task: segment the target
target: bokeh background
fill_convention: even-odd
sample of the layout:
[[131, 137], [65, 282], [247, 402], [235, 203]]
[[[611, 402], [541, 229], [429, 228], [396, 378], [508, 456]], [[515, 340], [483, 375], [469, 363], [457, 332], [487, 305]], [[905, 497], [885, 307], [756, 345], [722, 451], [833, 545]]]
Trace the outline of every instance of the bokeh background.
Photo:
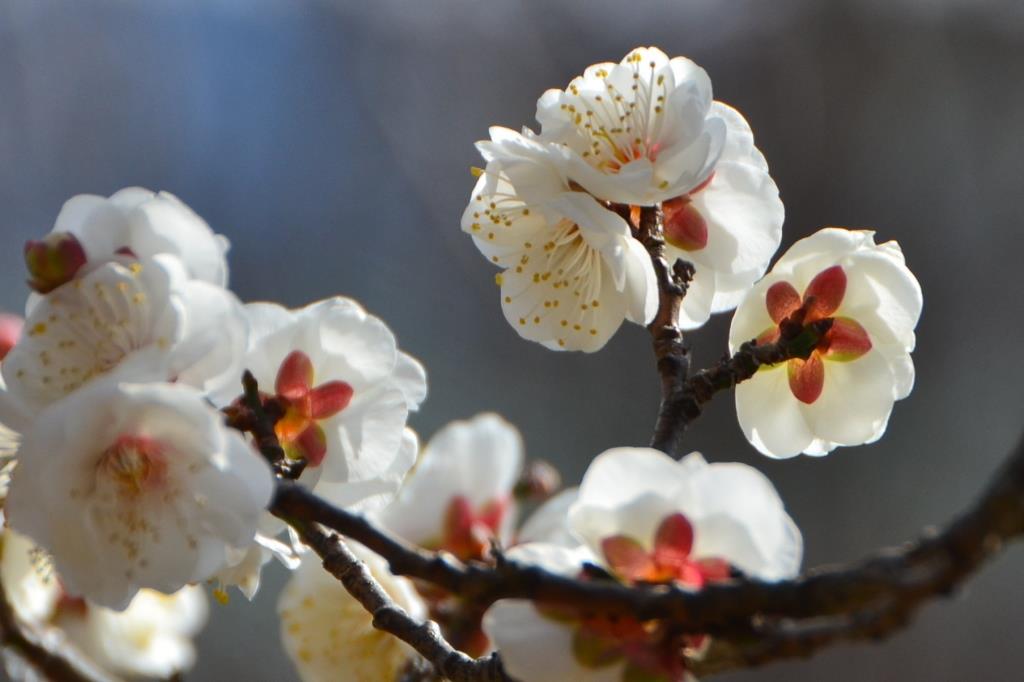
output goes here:
[[[884, 441], [819, 459], [767, 460], [745, 444], [729, 396], [719, 397], [688, 438], [712, 460], [740, 460], [761, 468], [776, 483], [805, 536], [808, 564], [847, 560], [946, 520], [972, 498], [1019, 434], [1024, 396], [1021, 209], [1024, 171], [1024, 6], [1017, 0], [708, 0], [675, 2], [570, 0], [190, 1], [1, 0], [0, 23], [0, 308], [18, 310], [24, 301], [21, 243], [49, 230], [63, 200], [79, 192], [107, 194], [132, 184], [176, 192], [232, 241], [233, 288], [246, 300], [273, 299], [294, 305], [337, 293], [355, 297], [393, 326], [404, 348], [427, 364], [432, 394], [412, 423], [425, 437], [450, 419], [496, 409], [522, 429], [530, 455], [551, 458], [572, 481], [604, 447], [646, 442], [659, 396], [647, 336], [640, 327], [626, 328], [598, 355], [560, 355], [520, 340], [501, 316], [492, 270], [457, 226], [473, 181], [467, 169], [478, 162], [472, 145], [492, 123], [517, 127], [532, 122], [535, 98], [597, 61], [617, 60], [635, 45], [652, 44], [693, 58], [712, 74], [716, 96], [746, 113], [788, 207], [784, 246], [826, 224], [875, 227], [882, 239], [899, 239], [925, 291], [914, 394], [898, 404]], [[1013, 547], [955, 598], [926, 608], [913, 628], [882, 644], [835, 648], [813, 659], [719, 678], [733, 681], [1020, 680], [1024, 552]], [[284, 573], [274, 566], [253, 605], [238, 596], [213, 612], [191, 680], [295, 680], [279, 644], [273, 607]], [[727, 315], [690, 336], [700, 366], [724, 353]]]

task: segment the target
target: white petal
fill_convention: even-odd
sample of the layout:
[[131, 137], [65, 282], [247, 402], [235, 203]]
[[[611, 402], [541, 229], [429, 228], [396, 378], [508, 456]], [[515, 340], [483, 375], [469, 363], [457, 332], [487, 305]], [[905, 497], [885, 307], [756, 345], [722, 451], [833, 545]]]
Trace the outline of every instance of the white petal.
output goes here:
[[521, 471], [523, 459], [523, 447], [518, 431], [498, 415], [488, 413], [476, 416], [472, 420], [452, 422], [436, 434], [425, 447], [416, 467], [407, 480], [395, 502], [382, 512], [382, 520], [388, 528], [410, 541], [420, 544], [427, 544], [441, 536], [446, 510], [454, 497], [464, 497], [476, 511], [491, 502], [510, 500], [512, 491]]
[[791, 391], [785, 366], [760, 370], [751, 378], [736, 387], [736, 406], [739, 423], [748, 440], [763, 454], [776, 458], [785, 458], [797, 455], [809, 445], [814, 437], [796, 398]]
[[576, 502], [578, 495], [578, 488], [567, 488], [545, 502], [529, 517], [517, 534], [517, 543], [545, 543], [572, 548], [579, 546], [580, 541], [572, 532], [568, 523], [568, 515], [570, 507]]
[[895, 398], [895, 384], [889, 364], [878, 351], [872, 350], [858, 359], [847, 362], [826, 361], [824, 387], [820, 396], [813, 404], [801, 406], [808, 425], [817, 437], [842, 445], [858, 445], [877, 439], [886, 426]]
[[770, 481], [756, 469], [740, 463], [721, 463], [705, 467], [696, 474], [693, 483], [699, 501], [695, 506], [699, 511], [694, 513], [695, 541], [693, 553], [695, 557], [725, 557], [734, 565], [749, 575], [768, 580], [792, 577], [798, 573], [802, 554], [802, 542], [799, 532], [784, 509], [782, 501]]
[[[301, 680], [305, 682], [361, 682], [365, 680], [396, 680], [413, 655], [412, 650], [394, 636], [373, 627], [372, 617], [321, 564], [315, 555], [307, 555], [282, 592], [278, 604], [283, 645]], [[425, 607], [407, 580], [390, 574], [384, 561], [356, 543], [349, 543], [349, 547], [365, 563], [373, 576], [395, 602], [416, 620], [425, 617]]]

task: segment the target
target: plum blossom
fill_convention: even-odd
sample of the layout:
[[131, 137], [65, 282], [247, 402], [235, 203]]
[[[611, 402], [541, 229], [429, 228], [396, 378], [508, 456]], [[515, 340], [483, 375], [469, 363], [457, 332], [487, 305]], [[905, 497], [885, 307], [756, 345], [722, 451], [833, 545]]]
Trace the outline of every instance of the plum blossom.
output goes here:
[[371, 498], [376, 505], [393, 496], [416, 457], [416, 436], [404, 428], [409, 412], [417, 409], [426, 394], [425, 372], [418, 362], [398, 350], [394, 336], [384, 323], [350, 299], [335, 297], [293, 311], [266, 302], [247, 306], [254, 337], [245, 362], [264, 391], [271, 393], [285, 412], [274, 428], [288, 458], [308, 463], [300, 481], [310, 486], [329, 485], [331, 501], [346, 506]]
[[91, 384], [43, 410], [24, 434], [4, 511], [11, 527], [27, 535], [50, 554], [67, 591], [109, 608], [124, 609], [142, 587], [172, 593], [185, 585], [213, 577], [224, 566], [227, 547], [244, 548], [252, 544], [258, 523], [274, 487], [269, 467], [239, 433], [224, 426], [220, 415], [197, 390], [178, 384], [125, 384], [109, 380]]
[[755, 147], [750, 127], [738, 111], [713, 99], [711, 82], [703, 69], [684, 57], [669, 58], [657, 48], [636, 48], [618, 64], [594, 64], [564, 90], [549, 89], [538, 101], [537, 118], [542, 126], [541, 139], [566, 145], [565, 174], [599, 199], [632, 206], [652, 206], [663, 202], [665, 238], [669, 263], [681, 258], [695, 264], [696, 274], [681, 307], [680, 322], [684, 328], [700, 327], [712, 313], [733, 309], [750, 286], [763, 275], [780, 242], [784, 209], [762, 153]]
[[772, 341], [778, 337], [778, 325], [799, 308], [806, 312], [805, 322], [831, 318], [832, 326], [806, 360], [796, 359], [762, 370], [735, 389], [738, 420], [748, 440], [761, 452], [772, 457], [789, 457], [800, 453], [824, 455], [840, 445], [849, 446], [873, 442], [884, 433], [895, 401], [907, 397], [914, 384], [914, 367], [910, 354], [915, 344], [914, 330], [921, 312], [922, 296], [919, 284], [905, 264], [902, 251], [895, 241], [875, 245], [873, 231], [827, 228], [795, 243], [738, 306], [730, 332], [730, 346], [734, 352], [746, 340]]
[[67, 593], [46, 558], [28, 538], [8, 529], [3, 534], [3, 551], [0, 568], [6, 598], [21, 621], [37, 629], [59, 634], [66, 643], [65, 652], [79, 656], [108, 673], [123, 677], [167, 678], [191, 668], [196, 659], [192, 639], [206, 623], [207, 603], [202, 587], [188, 586], [169, 596], [152, 590], [140, 590], [124, 611], [116, 611], [93, 604]]
[[[211, 393], [224, 384], [237, 385], [247, 340], [248, 325], [242, 305], [226, 289], [189, 277], [181, 260], [167, 254], [125, 264], [110, 261], [52, 291], [35, 304], [26, 321], [23, 336], [3, 361], [2, 371], [10, 401], [21, 405], [23, 414], [29, 415], [101, 376], [115, 376], [127, 380], [173, 380]], [[11, 428], [22, 429], [25, 423], [10, 423]]]
[[228, 269], [225, 257], [229, 244], [226, 238], [213, 232], [205, 222], [177, 197], [167, 192], [156, 193], [139, 187], [130, 187], [118, 191], [108, 198], [86, 194], [74, 196], [65, 203], [58, 215], [51, 233], [41, 240], [28, 242], [25, 252], [31, 284], [36, 291], [45, 293], [110, 261], [126, 263], [136, 259], [147, 259], [159, 254], [168, 254], [178, 257], [185, 266], [188, 276], [222, 288], [227, 285]]
[[573, 533], [568, 522], [568, 512], [578, 499], [579, 488], [574, 487], [563, 490], [546, 501], [531, 514], [516, 534], [516, 540], [518, 544], [541, 543], [557, 545], [571, 548], [580, 546], [581, 542]]
[[626, 220], [584, 192], [575, 191], [564, 171], [568, 154], [565, 149], [504, 128], [493, 127], [490, 141], [477, 143], [488, 165], [480, 175], [462, 219], [462, 227], [485, 257], [504, 270], [495, 277], [501, 289], [502, 308], [507, 320], [523, 338], [536, 341], [551, 349], [595, 351], [603, 347], [625, 319], [642, 325], [652, 320], [657, 308], [657, 289], [651, 258], [633, 237]]
[[[393, 636], [373, 627], [373, 618], [321, 564], [315, 556], [307, 554], [282, 591], [278, 604], [284, 648], [303, 682], [361, 682], [365, 680], [396, 680], [414, 654], [411, 648]], [[347, 545], [366, 565], [372, 575], [398, 607], [403, 609], [414, 619], [420, 620], [426, 617], [426, 608], [410, 582], [391, 574], [385, 561], [357, 543], [352, 542]]]
[[393, 503], [380, 512], [380, 520], [385, 527], [409, 541], [426, 548], [450, 552], [463, 561], [485, 557], [492, 538], [509, 545], [515, 521], [515, 504], [513, 490], [523, 466], [523, 448], [520, 435], [514, 427], [496, 414], [484, 413], [469, 420], [452, 422], [437, 433], [424, 448], [415, 467]]
[[[612, 578], [624, 583], [673, 583], [696, 591], [710, 582], [727, 580], [737, 571], [760, 579], [779, 580], [797, 574], [802, 554], [801, 536], [770, 482], [753, 468], [740, 464], [708, 464], [696, 452], [677, 462], [661, 452], [644, 448], [617, 448], [597, 456], [586, 473], [568, 516], [568, 527], [581, 544], [575, 547], [535, 542], [512, 548], [508, 557], [524, 563], [537, 564], [555, 573], [586, 579], [602, 579], [586, 568], [589, 563], [603, 567]], [[686, 658], [700, 657], [707, 643], [707, 637], [678, 637], [654, 622], [642, 622], [626, 617], [612, 619], [599, 615], [582, 615], [570, 609], [505, 599], [494, 605], [484, 618], [484, 629], [502, 653], [504, 666], [513, 677], [539, 682], [565, 680], [577, 682], [642, 680], [677, 682], [693, 679], [686, 671]]]

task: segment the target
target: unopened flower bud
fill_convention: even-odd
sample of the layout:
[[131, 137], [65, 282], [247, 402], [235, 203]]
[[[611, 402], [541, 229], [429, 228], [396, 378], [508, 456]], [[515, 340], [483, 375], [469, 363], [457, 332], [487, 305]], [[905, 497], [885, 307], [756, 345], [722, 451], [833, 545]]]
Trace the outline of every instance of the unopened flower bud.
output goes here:
[[47, 235], [42, 240], [31, 240], [26, 243], [24, 251], [26, 264], [30, 277], [28, 281], [29, 286], [39, 293], [45, 294], [71, 280], [87, 261], [86, 254], [78, 239], [70, 233], [54, 232]]
[[555, 467], [545, 460], [533, 460], [527, 464], [520, 478], [517, 482], [514, 491], [515, 498], [521, 500], [543, 501], [559, 490], [561, 486], [561, 476]]

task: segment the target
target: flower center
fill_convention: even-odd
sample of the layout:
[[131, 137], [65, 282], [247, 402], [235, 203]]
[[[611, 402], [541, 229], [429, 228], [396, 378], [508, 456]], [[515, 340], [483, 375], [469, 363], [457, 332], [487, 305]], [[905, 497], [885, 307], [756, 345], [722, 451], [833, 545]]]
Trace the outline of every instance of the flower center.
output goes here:
[[644, 158], [654, 163], [662, 149], [661, 138], [668, 84], [664, 75], [657, 73], [656, 63], [651, 61], [645, 64], [641, 53], [633, 53], [625, 60], [632, 71], [631, 83], [623, 90], [624, 83], [616, 84], [612, 73], [604, 69], [598, 70], [592, 75], [601, 82], [587, 83], [586, 94], [575, 80], [566, 90], [573, 101], [562, 104], [561, 108], [587, 144], [581, 155], [593, 166], [606, 173], [617, 174], [629, 163]]
[[[563, 607], [541, 606], [541, 613], [546, 617], [575, 626], [573, 637], [573, 656], [582, 667], [598, 669], [625, 661], [621, 680], [653, 682], [683, 682], [686, 678], [686, 655], [696, 655], [708, 641], [704, 635], [679, 635], [660, 621], [640, 621], [629, 615], [584, 613]], [[602, 554], [614, 574], [624, 582], [662, 583], [675, 582], [700, 590], [706, 583], [727, 580], [732, 572], [727, 561], [716, 558], [695, 559], [692, 555], [694, 532], [692, 525], [683, 514], [675, 513], [664, 518], [656, 529], [652, 548], [648, 549], [635, 538], [620, 534], [606, 538], [601, 543]], [[580, 580], [593, 580], [593, 574], [583, 571]]]
[[474, 559], [482, 559], [486, 553], [492, 538], [496, 537], [510, 505], [509, 499], [505, 497], [490, 501], [478, 509], [474, 509], [466, 497], [458, 495], [451, 499], [445, 513], [442, 537], [436, 549], [443, 549], [450, 552], [462, 561], [468, 561]]
[[771, 318], [777, 325], [766, 330], [756, 339], [759, 344], [775, 342], [780, 336], [780, 324], [801, 307], [806, 310], [805, 324], [832, 317], [832, 326], [821, 338], [806, 360], [795, 358], [786, 362], [791, 393], [804, 404], [813, 404], [822, 394], [826, 373], [824, 360], [844, 362], [855, 360], [871, 350], [872, 342], [865, 328], [852, 318], [835, 316], [845, 296], [847, 280], [843, 267], [836, 265], [822, 271], [814, 277], [801, 296], [790, 283], [783, 281], [777, 282], [768, 289], [766, 296], [766, 307]]
[[277, 396], [286, 406], [285, 416], [275, 424], [275, 432], [289, 459], [305, 459], [310, 466], [319, 466], [327, 452], [326, 434], [318, 422], [334, 416], [347, 407], [355, 392], [347, 382], [333, 381], [314, 386], [314, 370], [311, 359], [304, 352], [296, 350], [287, 356], [278, 370], [275, 386]]
[[701, 588], [706, 582], [728, 579], [730, 572], [728, 563], [719, 559], [694, 559], [691, 555], [694, 539], [694, 528], [683, 514], [675, 513], [664, 518], [657, 528], [651, 551], [635, 538], [621, 534], [602, 539], [601, 548], [608, 566], [621, 579], [628, 582], [656, 583], [677, 582], [690, 587]]
[[145, 492], [161, 489], [165, 484], [167, 477], [167, 464], [163, 448], [157, 441], [143, 437], [126, 435], [118, 438], [116, 442], [102, 453], [97, 469], [105, 478], [113, 483], [119, 494], [131, 498], [137, 497]]

